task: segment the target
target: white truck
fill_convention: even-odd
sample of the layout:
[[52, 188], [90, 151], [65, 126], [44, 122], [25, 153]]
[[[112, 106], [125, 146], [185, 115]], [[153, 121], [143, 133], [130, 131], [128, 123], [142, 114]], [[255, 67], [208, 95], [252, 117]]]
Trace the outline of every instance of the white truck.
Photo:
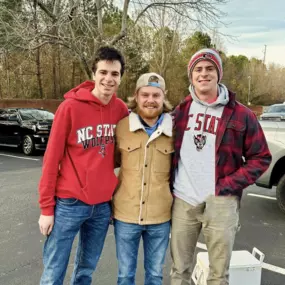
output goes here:
[[272, 155], [272, 161], [269, 167], [265, 173], [256, 181], [256, 185], [262, 187], [267, 188], [271, 188], [276, 185], [276, 194], [277, 202], [282, 212], [285, 213], [285, 121], [265, 121], [261, 120], [260, 123], [262, 127], [267, 140], [268, 145]]

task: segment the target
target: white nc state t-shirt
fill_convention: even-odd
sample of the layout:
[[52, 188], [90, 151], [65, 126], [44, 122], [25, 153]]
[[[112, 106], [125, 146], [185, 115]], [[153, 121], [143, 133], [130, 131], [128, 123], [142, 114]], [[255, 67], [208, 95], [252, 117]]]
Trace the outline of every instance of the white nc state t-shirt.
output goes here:
[[193, 100], [189, 112], [189, 117], [187, 126], [185, 130], [180, 153], [180, 159], [178, 163], [178, 167], [175, 178], [174, 187], [174, 195], [179, 198], [192, 205], [195, 206], [205, 201], [208, 196], [215, 194], [215, 147], [216, 135], [218, 127], [224, 107], [223, 105], [219, 105], [212, 107], [205, 106]]

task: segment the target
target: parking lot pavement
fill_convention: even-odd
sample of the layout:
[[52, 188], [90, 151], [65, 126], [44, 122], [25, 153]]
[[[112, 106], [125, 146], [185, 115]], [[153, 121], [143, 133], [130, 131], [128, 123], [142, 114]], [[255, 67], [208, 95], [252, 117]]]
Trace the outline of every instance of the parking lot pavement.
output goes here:
[[33, 156], [27, 156], [20, 152], [19, 150], [15, 149], [0, 147], [0, 176], [2, 172], [18, 171], [20, 169], [25, 169], [29, 168], [40, 167], [42, 163], [43, 153], [44, 152], [40, 152]]
[[[0, 192], [1, 196], [0, 203], [0, 284], [9, 285], [38, 285], [42, 269], [41, 253], [44, 237], [40, 235], [37, 222], [39, 216], [37, 186], [41, 172], [42, 154], [27, 158], [20, 153], [0, 148]], [[242, 201], [240, 217], [242, 227], [236, 238], [235, 250], [241, 250], [245, 249], [249, 251], [255, 246], [265, 254], [266, 269], [262, 271], [262, 285], [285, 285], [285, 279], [285, 216], [280, 212], [274, 199], [276, 193], [272, 190], [259, 188], [251, 185], [245, 192]], [[117, 270], [113, 230], [111, 225], [106, 241], [103, 253], [94, 277], [93, 284], [111, 285], [116, 284], [116, 276]], [[143, 285], [143, 258], [142, 251], [140, 251], [137, 275], [137, 285]], [[168, 253], [164, 274], [165, 278], [163, 284], [169, 285], [170, 257]], [[74, 253], [74, 248], [73, 250], [65, 284], [67, 284], [72, 270]], [[202, 238], [200, 238], [197, 250], [203, 250], [204, 246]]]

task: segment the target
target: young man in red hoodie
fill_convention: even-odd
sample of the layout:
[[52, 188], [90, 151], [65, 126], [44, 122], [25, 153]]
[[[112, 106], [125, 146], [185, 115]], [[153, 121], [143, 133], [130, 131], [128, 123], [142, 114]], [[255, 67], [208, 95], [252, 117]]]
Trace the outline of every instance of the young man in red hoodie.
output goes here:
[[79, 240], [71, 283], [75, 285], [92, 284], [92, 274], [95, 269], [101, 254], [111, 215], [110, 200], [117, 183], [117, 179], [114, 173], [114, 132], [117, 122], [128, 115], [128, 110], [125, 104], [115, 94], [119, 86], [121, 78], [124, 72], [124, 58], [118, 50], [108, 47], [102, 47], [97, 52], [92, 67], [94, 81], [86, 81], [65, 94], [65, 100], [59, 107], [56, 113], [43, 163], [42, 175], [39, 186], [39, 200], [41, 211], [39, 225], [41, 233], [47, 237], [44, 247], [43, 254], [44, 271], [41, 280], [40, 285], [59, 285], [63, 284], [72, 246], [75, 236], [79, 231]]

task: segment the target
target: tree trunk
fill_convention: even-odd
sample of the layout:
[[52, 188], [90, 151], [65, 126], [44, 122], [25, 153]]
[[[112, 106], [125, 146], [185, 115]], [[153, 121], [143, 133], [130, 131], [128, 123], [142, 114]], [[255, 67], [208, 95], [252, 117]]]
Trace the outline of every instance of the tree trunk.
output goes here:
[[[38, 89], [41, 100], [42, 99], [44, 98], [42, 82], [41, 71], [41, 61], [40, 52], [40, 48], [39, 46], [36, 50], [36, 74], [38, 85]], [[38, 27], [37, 10], [37, 3], [38, 2], [34, 1], [34, 26], [36, 34], [38, 34]], [[37, 38], [37, 44], [39, 44], [39, 40]]]
[[14, 92], [14, 98], [18, 98], [20, 97], [21, 99], [21, 94], [19, 94], [21, 91], [21, 83], [19, 79], [20, 79], [19, 77], [19, 73], [17, 69], [15, 69], [13, 73], [15, 79], [14, 81], [15, 85]]
[[75, 71], [76, 71], [75, 67], [75, 63], [76, 62], [72, 61], [72, 71], [71, 82], [71, 86], [74, 87], [75, 85]]
[[39, 94], [41, 99], [44, 99], [43, 90], [42, 82], [41, 71], [41, 65], [40, 52], [40, 48], [37, 48], [36, 53], [36, 73], [38, 85]]
[[[60, 83], [59, 60], [59, 44], [56, 43], [56, 40], [55, 42], [52, 46], [52, 58], [53, 68], [52, 66], [53, 74], [53, 94], [52, 98], [56, 99], [60, 97]], [[52, 33], [54, 36], [58, 36], [58, 27], [59, 29], [58, 22], [58, 17], [60, 13], [60, 7], [61, 1], [59, 0], [54, 0], [53, 3], [53, 15], [55, 16], [53, 19], [53, 24]]]
[[92, 78], [92, 71], [89, 67], [89, 66], [85, 57], [81, 56], [80, 59], [80, 63], [82, 71], [85, 73], [85, 78], [88, 78], [90, 81]]
[[2, 89], [1, 80], [0, 82], [0, 99], [4, 98], [3, 97]]
[[9, 98], [11, 97], [10, 90], [10, 71], [9, 60], [7, 52], [4, 52], [4, 58], [5, 64], [6, 74], [7, 90], [7, 97]]
[[59, 98], [60, 91], [59, 82], [59, 78], [58, 69], [59, 71], [57, 58], [58, 50], [58, 45], [53, 45], [52, 48], [52, 65], [53, 83], [53, 91], [52, 98], [54, 99]]
[[57, 99], [59, 98], [64, 94], [62, 94], [61, 73], [61, 47], [62, 46], [58, 45], [58, 51], [57, 49], [58, 55], [57, 53], [58, 59], [58, 81], [59, 93], [59, 97], [57, 97]]

